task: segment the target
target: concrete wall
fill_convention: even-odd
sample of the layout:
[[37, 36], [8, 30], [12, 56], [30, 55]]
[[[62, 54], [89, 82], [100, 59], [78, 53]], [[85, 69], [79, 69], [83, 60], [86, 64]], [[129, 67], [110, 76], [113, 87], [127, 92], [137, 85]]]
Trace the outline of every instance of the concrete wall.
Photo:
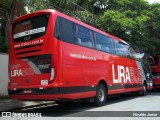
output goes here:
[[9, 78], [8, 77], [8, 54], [0, 54], [0, 96], [7, 96], [8, 94], [7, 87]]

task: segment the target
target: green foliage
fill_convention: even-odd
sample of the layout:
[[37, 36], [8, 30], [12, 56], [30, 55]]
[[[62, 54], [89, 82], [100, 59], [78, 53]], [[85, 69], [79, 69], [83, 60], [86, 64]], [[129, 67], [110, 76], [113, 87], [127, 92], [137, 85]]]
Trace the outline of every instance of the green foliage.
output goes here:
[[0, 45], [0, 53], [8, 53], [8, 45], [7, 44], [4, 44]]
[[4, 36], [0, 34], [0, 53], [7, 53], [8, 51], [8, 46], [5, 42], [4, 44]]
[[25, 4], [25, 0], [1, 0], [0, 5], [0, 52], [7, 52], [8, 50], [8, 43], [10, 35], [10, 26], [13, 20], [14, 19], [18, 16], [19, 16], [25, 13], [24, 4]]
[[26, 0], [26, 2], [25, 2], [27, 7], [30, 12], [34, 12], [35, 11], [45, 9], [49, 9], [51, 6], [50, 2], [48, 1], [50, 0]]
[[[104, 15], [100, 17], [101, 23], [101, 25], [100, 26], [105, 30], [110, 33], [117, 34], [118, 34], [122, 31], [128, 30], [129, 28], [129, 30], [133, 28], [136, 23], [130, 18], [128, 18], [124, 15], [126, 14], [120, 13], [122, 12], [109, 10], [105, 12], [104, 11]], [[103, 23], [103, 27], [102, 25]]]
[[[113, 0], [108, 2], [108, 6], [106, 11], [104, 11], [102, 15], [100, 17], [100, 23], [99, 27], [104, 30], [125, 40], [140, 47], [141, 48], [147, 53], [151, 55], [156, 54], [160, 54], [160, 48], [158, 47], [160, 44], [160, 24], [159, 20], [160, 16], [160, 4], [156, 3], [154, 4], [150, 4], [148, 3], [144, 0], [136, 0], [132, 1], [128, 0]], [[125, 34], [128, 33], [125, 31], [130, 31], [129, 34]]]

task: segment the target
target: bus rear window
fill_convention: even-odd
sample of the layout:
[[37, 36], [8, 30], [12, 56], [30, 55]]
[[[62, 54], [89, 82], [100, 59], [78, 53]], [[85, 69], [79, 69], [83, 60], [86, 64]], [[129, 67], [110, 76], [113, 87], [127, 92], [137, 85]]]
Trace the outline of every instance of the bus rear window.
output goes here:
[[18, 22], [13, 25], [13, 41], [16, 42], [22, 42], [28, 40], [34, 39], [40, 37], [45, 34], [47, 28], [49, 17], [49, 15], [47, 14], [43, 15], [41, 15], [27, 19], [23, 20]]

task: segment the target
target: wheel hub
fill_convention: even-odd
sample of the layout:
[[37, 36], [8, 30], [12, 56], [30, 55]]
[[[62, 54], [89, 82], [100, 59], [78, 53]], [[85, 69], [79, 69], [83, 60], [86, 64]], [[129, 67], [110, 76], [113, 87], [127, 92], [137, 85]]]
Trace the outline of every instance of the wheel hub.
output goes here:
[[99, 88], [98, 95], [98, 99], [102, 102], [104, 99], [104, 92], [102, 88], [100, 90]]

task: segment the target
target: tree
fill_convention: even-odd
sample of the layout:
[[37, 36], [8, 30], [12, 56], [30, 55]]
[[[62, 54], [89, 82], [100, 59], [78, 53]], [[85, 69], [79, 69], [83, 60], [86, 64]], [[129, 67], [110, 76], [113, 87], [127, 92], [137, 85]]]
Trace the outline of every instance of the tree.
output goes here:
[[17, 17], [25, 13], [24, 6], [24, 1], [22, 0], [1, 0], [0, 9], [1, 7], [0, 12], [0, 17], [1, 15], [0, 22], [1, 26], [0, 31], [0, 35], [1, 47], [1, 51], [3, 52], [7, 52], [7, 46], [6, 42], [8, 43], [10, 36], [10, 26], [13, 20]]
[[52, 8], [51, 5], [50, 0], [25, 0], [26, 2], [25, 3], [27, 4], [25, 4], [28, 9], [30, 12], [34, 12], [38, 10], [48, 9]]
[[149, 43], [151, 45], [155, 48], [153, 49], [152, 50], [151, 54], [160, 54], [160, 46], [159, 48], [160, 44], [160, 33], [159, 35], [160, 31], [160, 4], [158, 3], [153, 3], [155, 4], [151, 4], [149, 10], [152, 11], [152, 14], [150, 14], [150, 18], [151, 18], [148, 23], [147, 26], [147, 28], [146, 28], [148, 31], [148, 37], [150, 38]]
[[[152, 5], [148, 3], [144, 0], [136, 0], [132, 1], [128, 0], [109, 0], [108, 3], [106, 10], [100, 17], [100, 21], [99, 28], [100, 28], [118, 37], [136, 45], [140, 47], [146, 52], [152, 55], [157, 53], [155, 52], [160, 51], [160, 50], [158, 46], [160, 43], [158, 40], [160, 39], [159, 33], [160, 28], [159, 27], [160, 23], [158, 22], [160, 17], [159, 15], [160, 11], [160, 4], [156, 3], [157, 4]], [[129, 34], [125, 34], [128, 32], [129, 30]]]
[[94, 6], [95, 0], [85, 0], [87, 1], [83, 0], [79, 1], [80, 0], [53, 0], [55, 1], [51, 0], [50, 1], [52, 8], [57, 9], [57, 10], [67, 14], [81, 21], [91, 25], [94, 26], [96, 25], [97, 19], [93, 13], [92, 15], [92, 11], [91, 8], [95, 7]]

